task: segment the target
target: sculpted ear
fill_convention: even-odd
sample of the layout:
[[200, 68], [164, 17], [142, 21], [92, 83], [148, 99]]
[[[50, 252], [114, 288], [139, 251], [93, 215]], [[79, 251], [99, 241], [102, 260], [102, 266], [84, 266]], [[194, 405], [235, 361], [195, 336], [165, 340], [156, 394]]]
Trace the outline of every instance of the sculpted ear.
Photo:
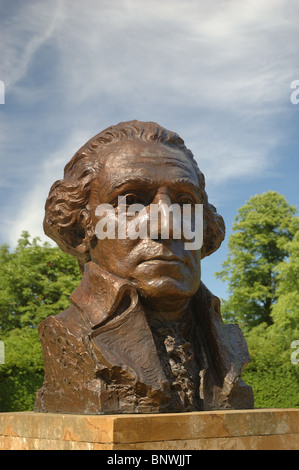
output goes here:
[[76, 235], [76, 240], [78, 244], [76, 245], [75, 249], [84, 254], [88, 254], [90, 248], [95, 241], [96, 236], [95, 233], [95, 228], [89, 211], [86, 208], [81, 210], [78, 219], [78, 227]]
[[217, 212], [215, 207], [206, 200], [203, 210], [204, 223], [203, 234], [203, 245], [201, 251], [201, 259], [202, 259], [216, 251], [220, 246], [225, 236], [225, 226], [223, 218]]

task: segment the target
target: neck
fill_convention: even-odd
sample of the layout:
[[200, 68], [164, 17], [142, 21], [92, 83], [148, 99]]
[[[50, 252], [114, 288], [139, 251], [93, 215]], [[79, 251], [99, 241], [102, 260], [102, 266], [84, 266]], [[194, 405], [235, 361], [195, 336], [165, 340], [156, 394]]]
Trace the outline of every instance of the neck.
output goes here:
[[150, 299], [142, 300], [146, 316], [149, 322], [153, 326], [157, 326], [162, 325], [166, 323], [173, 322], [177, 322], [183, 319], [186, 315], [188, 311], [190, 302], [190, 298], [179, 299], [163, 301], [160, 299], [154, 300]]

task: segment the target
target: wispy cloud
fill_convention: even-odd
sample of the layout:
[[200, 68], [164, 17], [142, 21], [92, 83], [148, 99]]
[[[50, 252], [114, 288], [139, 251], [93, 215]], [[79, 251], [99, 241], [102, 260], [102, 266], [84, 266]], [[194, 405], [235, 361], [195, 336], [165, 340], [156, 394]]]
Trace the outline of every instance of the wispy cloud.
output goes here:
[[92, 136], [110, 124], [129, 119], [153, 120], [179, 133], [194, 153], [208, 181], [211, 189], [234, 178], [247, 179], [270, 170], [275, 159], [275, 150], [287, 134], [287, 123], [281, 124], [289, 103], [289, 83], [296, 77], [299, 48], [297, 37], [299, 6], [295, 1], [273, 0], [224, 1], [172, 0], [141, 2], [137, 0], [124, 0], [120, 2], [88, 0], [83, 3], [66, 0], [39, 2], [30, 0], [6, 17], [2, 31], [5, 45], [0, 78], [7, 83], [10, 101], [16, 109], [14, 114], [6, 103], [4, 119], [6, 123], [0, 134], [2, 173], [9, 179], [18, 172], [18, 182], [24, 177], [21, 199], [12, 198], [17, 220], [9, 223], [8, 211], [2, 237], [14, 244], [22, 228], [41, 235], [41, 215], [46, 193], [76, 149]]
[[[13, 9], [9, 15], [3, 19], [1, 29], [1, 41], [2, 45], [1, 60], [1, 76], [5, 78], [5, 83], [8, 88], [13, 87], [27, 72], [33, 57], [38, 50], [52, 35], [55, 29], [59, 11], [58, 6], [58, 0], [52, 1], [52, 8], [46, 8], [40, 2], [32, 1], [20, 3], [18, 8]], [[3, 11], [4, 16], [6, 11]]]

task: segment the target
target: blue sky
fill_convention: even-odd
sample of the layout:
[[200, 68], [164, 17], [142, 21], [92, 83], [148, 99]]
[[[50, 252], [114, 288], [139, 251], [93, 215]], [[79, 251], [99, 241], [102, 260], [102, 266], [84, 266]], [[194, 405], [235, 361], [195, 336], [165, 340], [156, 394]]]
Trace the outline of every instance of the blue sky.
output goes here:
[[218, 296], [226, 298], [226, 286], [213, 276], [227, 256], [227, 243], [233, 220], [238, 210], [250, 196], [271, 189], [282, 193], [290, 203], [298, 206], [299, 105], [291, 104], [291, 82], [299, 79], [299, 43], [298, 38], [299, 2], [295, 0], [183, 0], [57, 0], [0, 0], [0, 80], [5, 84], [5, 104], [0, 104], [0, 202], [1, 212], [0, 243], [7, 242], [13, 248], [23, 229], [47, 240], [42, 230], [43, 208], [51, 184], [62, 176], [63, 168], [77, 149], [91, 137], [110, 125], [133, 119], [154, 121], [180, 134], [193, 153], [206, 178], [209, 199], [223, 216], [227, 227], [226, 239], [219, 250], [202, 263], [203, 282]]

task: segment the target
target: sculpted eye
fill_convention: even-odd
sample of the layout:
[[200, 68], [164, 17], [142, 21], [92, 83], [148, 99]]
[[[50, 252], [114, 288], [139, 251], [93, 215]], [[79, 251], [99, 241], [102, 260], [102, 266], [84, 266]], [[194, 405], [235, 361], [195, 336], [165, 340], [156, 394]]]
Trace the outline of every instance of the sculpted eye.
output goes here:
[[144, 198], [141, 196], [137, 194], [132, 193], [128, 193], [123, 195], [122, 195], [120, 199], [118, 201], [118, 205], [120, 205], [125, 204], [123, 205], [129, 206], [135, 204], [144, 204]]
[[138, 196], [134, 194], [130, 194], [126, 196], [126, 199], [127, 205], [140, 204], [142, 204], [143, 200]]
[[177, 196], [177, 197], [174, 202], [180, 205], [188, 204], [193, 205], [196, 203], [191, 195], [184, 194]]

